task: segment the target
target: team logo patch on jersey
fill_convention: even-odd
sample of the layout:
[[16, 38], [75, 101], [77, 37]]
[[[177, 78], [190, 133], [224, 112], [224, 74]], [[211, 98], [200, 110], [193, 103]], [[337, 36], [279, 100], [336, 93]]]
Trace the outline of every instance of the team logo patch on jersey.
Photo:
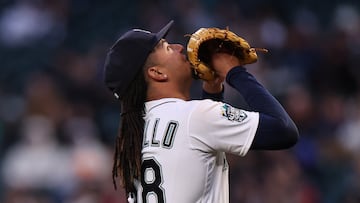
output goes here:
[[227, 104], [224, 104], [222, 107], [222, 115], [228, 119], [228, 120], [233, 121], [241, 122], [247, 118], [247, 114], [242, 110], [235, 108]]

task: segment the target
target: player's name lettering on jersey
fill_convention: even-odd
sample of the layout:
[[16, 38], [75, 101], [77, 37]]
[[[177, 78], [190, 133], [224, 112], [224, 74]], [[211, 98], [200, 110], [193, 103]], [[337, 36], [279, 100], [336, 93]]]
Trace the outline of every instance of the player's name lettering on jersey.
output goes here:
[[[150, 147], [148, 146], [155, 147], [160, 147], [168, 149], [171, 149], [173, 145], [178, 127], [179, 125], [178, 121], [170, 120], [171, 121], [166, 121], [167, 123], [165, 128], [164, 131], [160, 132], [160, 130], [158, 130], [159, 123], [161, 122], [159, 117], [154, 120], [147, 120], [145, 124], [145, 128], [143, 138], [143, 145], [142, 143], [143, 148]], [[160, 140], [156, 139], [156, 137], [161, 137], [155, 135], [162, 135], [162, 139]]]

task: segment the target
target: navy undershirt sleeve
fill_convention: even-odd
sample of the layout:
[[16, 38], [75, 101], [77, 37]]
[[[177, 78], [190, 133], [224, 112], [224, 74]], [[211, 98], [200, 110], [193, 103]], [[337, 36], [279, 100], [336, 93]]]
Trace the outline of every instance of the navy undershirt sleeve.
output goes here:
[[204, 90], [202, 90], [202, 99], [211, 99], [215, 101], [223, 101], [224, 97], [224, 87], [223, 85], [222, 91], [218, 93], [209, 93]]
[[258, 128], [255, 137], [251, 146], [251, 149], [265, 149], [269, 150], [274, 149], [283, 149], [291, 147], [297, 142], [298, 136], [298, 131], [297, 127], [278, 101], [256, 80], [254, 76], [247, 72], [244, 67], [235, 67], [229, 71], [226, 78], [226, 82], [235, 89], [242, 95], [249, 106], [251, 111], [255, 111], [260, 113]]

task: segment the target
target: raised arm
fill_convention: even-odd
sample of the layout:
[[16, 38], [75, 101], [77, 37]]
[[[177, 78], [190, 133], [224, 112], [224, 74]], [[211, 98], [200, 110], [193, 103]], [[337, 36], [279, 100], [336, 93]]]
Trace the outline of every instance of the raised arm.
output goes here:
[[255, 137], [252, 144], [251, 149], [263, 149], [267, 150], [280, 149], [285, 149], [293, 146], [298, 141], [298, 129], [292, 120], [279, 102], [258, 82], [254, 76], [247, 72], [245, 68], [240, 66], [238, 59], [227, 54], [221, 53], [213, 55], [213, 64], [218, 74], [222, 77], [226, 77], [226, 82], [240, 93], [248, 104], [252, 111], [260, 112], [259, 125]]

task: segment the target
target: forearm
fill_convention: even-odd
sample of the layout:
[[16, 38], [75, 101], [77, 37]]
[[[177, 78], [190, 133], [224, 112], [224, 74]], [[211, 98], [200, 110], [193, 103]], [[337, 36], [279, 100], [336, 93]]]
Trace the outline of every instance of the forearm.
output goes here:
[[278, 101], [256, 80], [254, 76], [247, 72], [245, 68], [241, 67], [232, 68], [227, 75], [226, 80], [228, 84], [237, 90], [243, 97], [249, 106], [251, 111], [255, 111], [260, 113], [260, 117], [259, 126], [252, 147], [254, 149], [277, 149], [286, 148], [293, 145], [297, 141], [298, 133], [297, 128], [287, 113]]
[[231, 69], [227, 75], [226, 80], [228, 84], [239, 92], [243, 97], [248, 104], [250, 108], [250, 110], [259, 112], [263, 113], [279, 118], [286, 118], [287, 114], [281, 105], [262, 85], [256, 80], [254, 76], [247, 72], [245, 68], [241, 67], [235, 67]]

